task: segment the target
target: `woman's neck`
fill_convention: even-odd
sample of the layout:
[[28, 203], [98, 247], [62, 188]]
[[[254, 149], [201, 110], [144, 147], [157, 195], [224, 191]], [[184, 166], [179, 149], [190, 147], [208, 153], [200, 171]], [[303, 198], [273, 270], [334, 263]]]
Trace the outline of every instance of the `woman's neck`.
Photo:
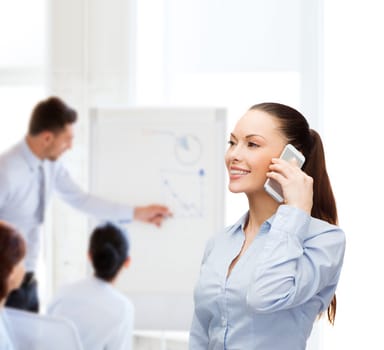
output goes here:
[[261, 225], [278, 210], [279, 205], [276, 201], [266, 194], [264, 195], [251, 196], [251, 195], [248, 196], [249, 210], [249, 215], [247, 224], [245, 229], [249, 229], [252, 231], [258, 231]]

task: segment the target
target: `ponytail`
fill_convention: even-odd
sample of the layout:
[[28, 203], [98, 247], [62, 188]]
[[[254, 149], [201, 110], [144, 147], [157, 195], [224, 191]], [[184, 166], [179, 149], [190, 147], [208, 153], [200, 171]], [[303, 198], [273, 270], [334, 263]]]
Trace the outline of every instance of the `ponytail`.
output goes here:
[[332, 224], [337, 224], [338, 219], [337, 214], [336, 204], [326, 167], [323, 145], [320, 136], [315, 130], [311, 129], [310, 131], [311, 139], [311, 145], [309, 154], [305, 155], [306, 159], [303, 169], [308, 175], [312, 177], [314, 181], [313, 188], [313, 205], [311, 215], [316, 218], [326, 221]]
[[[306, 161], [303, 169], [307, 174], [313, 178], [313, 205], [311, 215], [316, 218], [326, 221], [332, 224], [337, 224], [338, 221], [336, 204], [326, 167], [323, 144], [319, 135], [315, 130], [310, 129], [311, 145], [309, 154], [306, 157]], [[334, 325], [336, 313], [336, 296], [335, 294], [327, 310], [327, 314], [329, 322]]]

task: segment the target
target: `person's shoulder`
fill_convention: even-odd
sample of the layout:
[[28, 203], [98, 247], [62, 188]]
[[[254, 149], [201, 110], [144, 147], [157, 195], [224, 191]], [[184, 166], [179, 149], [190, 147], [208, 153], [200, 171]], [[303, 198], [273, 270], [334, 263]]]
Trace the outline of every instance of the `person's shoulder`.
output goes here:
[[80, 280], [74, 281], [61, 286], [58, 291], [57, 294], [57, 298], [68, 297], [68, 296], [73, 294], [74, 295], [78, 294], [80, 290], [84, 289], [87, 284], [87, 282], [84, 278]]
[[324, 220], [317, 218], [315, 218], [311, 216], [310, 218], [308, 239], [310, 239], [318, 236], [324, 234], [330, 234], [343, 244], [345, 244], [345, 240], [346, 240], [344, 231], [343, 230], [340, 226], [333, 224], [330, 223]]
[[125, 311], [129, 313], [133, 313], [135, 308], [133, 303], [129, 298], [129, 297], [125, 295], [121, 295], [122, 297], [121, 302], [124, 307]]
[[244, 221], [248, 214], [248, 212], [247, 212], [237, 220], [234, 224], [227, 226], [223, 228], [217, 232], [207, 240], [205, 248], [205, 252], [204, 254], [203, 261], [205, 261], [208, 256], [214, 248], [215, 246], [219, 246], [224, 243], [225, 245], [228, 240], [228, 238], [240, 228], [244, 222]]
[[22, 166], [26, 166], [27, 164], [23, 157], [20, 144], [16, 144], [1, 154], [0, 155], [0, 171], [1, 173], [5, 173], [15, 171], [17, 171], [18, 167]]
[[111, 287], [111, 295], [113, 298], [117, 306], [118, 305], [125, 305], [123, 306], [129, 309], [133, 309], [134, 307], [134, 306], [128, 295], [124, 294], [123, 292], [112, 286]]
[[342, 229], [337, 225], [331, 223], [325, 220], [310, 216], [310, 227], [317, 231], [326, 229], [331, 230], [342, 231]]
[[53, 297], [49, 302], [47, 306], [47, 314], [56, 314], [57, 310], [57, 308], [64, 304], [69, 300], [70, 303], [71, 294], [72, 295], [74, 291], [72, 287], [72, 284], [67, 284], [62, 286], [55, 292]]
[[132, 318], [135, 310], [134, 305], [127, 295], [112, 286], [110, 286], [109, 292], [107, 298], [104, 299], [106, 304], [105, 306], [107, 310], [109, 317], [109, 321], [113, 324], [122, 321], [122, 319], [126, 320]]
[[50, 301], [49, 309], [51, 310], [58, 304], [72, 304], [73, 300], [77, 300], [82, 299], [87, 300], [90, 294], [95, 295], [97, 291], [90, 285], [89, 278], [83, 278], [60, 286], [55, 294], [54, 298]]
[[248, 215], [248, 211], [245, 213], [234, 223], [225, 227], [224, 230], [219, 234], [227, 236], [233, 233], [239, 229], [244, 224], [246, 220]]
[[5, 153], [0, 156], [0, 185], [4, 191], [12, 192], [14, 188], [18, 186], [19, 180], [24, 180], [23, 174], [25, 174], [28, 169], [28, 165], [24, 159], [23, 159], [22, 155], [16, 152], [12, 148]]

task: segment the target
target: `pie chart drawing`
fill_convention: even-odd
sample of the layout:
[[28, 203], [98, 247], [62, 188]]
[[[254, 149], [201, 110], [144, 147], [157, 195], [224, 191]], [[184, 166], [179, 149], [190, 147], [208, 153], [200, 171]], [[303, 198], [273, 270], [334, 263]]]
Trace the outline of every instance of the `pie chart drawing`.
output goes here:
[[175, 146], [174, 150], [176, 159], [181, 163], [186, 165], [190, 165], [196, 163], [200, 159], [202, 151], [202, 146], [200, 140], [194, 135], [187, 134], [176, 138]]

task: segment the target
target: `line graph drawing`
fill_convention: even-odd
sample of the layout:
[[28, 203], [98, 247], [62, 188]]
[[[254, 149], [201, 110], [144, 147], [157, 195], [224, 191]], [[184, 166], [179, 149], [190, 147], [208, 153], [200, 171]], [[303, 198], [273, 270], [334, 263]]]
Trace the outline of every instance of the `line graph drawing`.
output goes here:
[[200, 218], [204, 216], [204, 181], [205, 173], [204, 169], [200, 169], [197, 171], [186, 171], [164, 170], [161, 173], [164, 197], [167, 204], [171, 209], [175, 218]]

